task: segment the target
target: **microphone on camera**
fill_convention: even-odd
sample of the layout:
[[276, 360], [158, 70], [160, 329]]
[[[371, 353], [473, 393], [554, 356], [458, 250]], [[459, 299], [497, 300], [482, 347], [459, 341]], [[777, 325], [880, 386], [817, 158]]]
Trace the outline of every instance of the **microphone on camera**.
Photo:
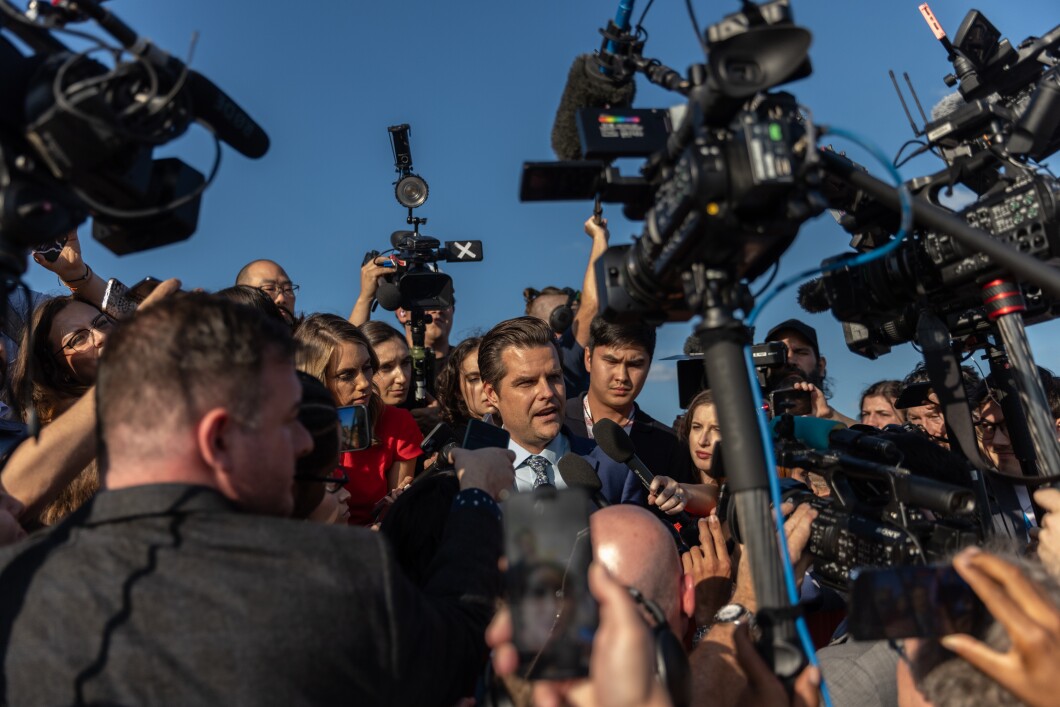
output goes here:
[[[626, 431], [612, 420], [605, 418], [595, 423], [592, 429], [594, 439], [607, 456], [613, 460], [628, 467], [639, 479], [646, 489], [650, 492], [654, 475], [636, 454], [635, 447]], [[675, 526], [680, 525], [679, 533], [683, 541], [690, 546], [700, 545], [696, 519], [685, 511], [674, 514], [668, 514], [651, 505], [650, 510], [667, 523]]]
[[[902, 461], [903, 455], [893, 442], [878, 436], [875, 430], [867, 431], [849, 428], [842, 423], [808, 416], [796, 416], [791, 418], [794, 426], [793, 436], [800, 443], [812, 449], [823, 450], [839, 448], [868, 455], [886, 464], [895, 465]], [[770, 421], [771, 429], [775, 432], [783, 418], [779, 416]]]
[[267, 134], [237, 103], [209, 79], [193, 70], [187, 70], [187, 85], [192, 101], [193, 112], [197, 119], [209, 127], [218, 138], [246, 157], [256, 159], [265, 155], [269, 148], [270, 142]]
[[831, 306], [827, 296], [824, 284], [823, 279], [819, 278], [815, 278], [799, 286], [797, 298], [799, 304], [801, 308], [810, 313], [820, 313], [829, 311]]
[[[553, 151], [559, 160], [577, 160], [583, 158], [576, 120], [578, 110], [584, 108], [607, 108], [628, 107], [632, 105], [636, 89], [632, 72], [622, 72], [616, 76], [606, 68], [617, 58], [611, 52], [613, 43], [609, 42], [607, 47], [597, 56], [585, 54], [576, 57], [570, 68], [566, 84], [555, 117], [551, 137]], [[621, 2], [616, 18], [616, 24], [621, 31], [629, 30], [629, 17], [633, 3]]]
[[592, 500], [598, 508], [604, 508], [612, 505], [602, 494], [602, 483], [597, 472], [586, 459], [576, 454], [568, 452], [557, 462], [557, 469], [560, 476], [569, 488], [581, 488], [588, 492]]

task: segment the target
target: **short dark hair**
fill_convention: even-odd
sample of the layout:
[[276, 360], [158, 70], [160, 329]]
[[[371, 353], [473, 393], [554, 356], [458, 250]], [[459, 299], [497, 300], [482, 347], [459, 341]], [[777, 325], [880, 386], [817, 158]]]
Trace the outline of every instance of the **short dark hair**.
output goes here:
[[545, 287], [541, 290], [529, 287], [525, 288], [523, 292], [525, 303], [525, 312], [528, 316], [536, 299], [542, 296], [555, 295], [563, 295], [569, 297], [575, 293], [569, 288], [565, 289], [550, 285]]
[[546, 346], [554, 347], [552, 330], [547, 323], [534, 317], [524, 316], [503, 321], [494, 326], [483, 338], [480, 345], [478, 358], [481, 379], [495, 388], [506, 374], [502, 361], [503, 352], [510, 348], [528, 349]]
[[656, 342], [656, 330], [654, 326], [642, 323], [617, 323], [609, 321], [598, 314], [593, 319], [590, 326], [588, 349], [592, 352], [598, 346], [612, 346], [616, 347], [631, 346], [640, 346], [647, 352], [649, 359], [653, 358]]
[[267, 317], [286, 323], [286, 321], [272, 298], [261, 289], [247, 285], [235, 285], [215, 292], [216, 296], [256, 309]]
[[141, 439], [145, 445], [138, 454], [150, 453], [151, 441], [161, 424], [193, 424], [199, 415], [216, 406], [225, 405], [242, 424], [253, 426], [258, 423], [262, 393], [261, 376], [267, 360], [294, 360], [294, 344], [288, 328], [280, 322], [266, 317], [256, 310], [206, 293], [179, 293], [137, 313], [113, 331], [102, 354], [97, 379], [98, 408], [104, 437], [119, 426], [132, 432], [127, 437]]

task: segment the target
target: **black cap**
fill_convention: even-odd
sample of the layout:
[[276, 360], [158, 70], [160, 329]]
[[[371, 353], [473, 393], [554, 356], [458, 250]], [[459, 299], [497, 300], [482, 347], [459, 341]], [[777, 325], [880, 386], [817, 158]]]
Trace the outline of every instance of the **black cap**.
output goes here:
[[895, 409], [904, 409], [926, 405], [930, 403], [928, 396], [932, 391], [932, 386], [930, 382], [916, 382], [905, 386], [894, 403]]
[[779, 335], [782, 331], [789, 330], [796, 332], [810, 343], [814, 351], [816, 359], [820, 359], [820, 354], [817, 335], [815, 329], [801, 321], [793, 318], [780, 323], [771, 328], [765, 337], [765, 342], [776, 341], [780, 339]]

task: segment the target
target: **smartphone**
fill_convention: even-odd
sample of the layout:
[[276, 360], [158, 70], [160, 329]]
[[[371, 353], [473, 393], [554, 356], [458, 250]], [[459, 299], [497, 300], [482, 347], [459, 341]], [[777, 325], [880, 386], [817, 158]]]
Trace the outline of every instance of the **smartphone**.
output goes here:
[[796, 416], [810, 415], [812, 411], [811, 398], [811, 392], [790, 388], [772, 391], [769, 396], [770, 413], [775, 416], [786, 413]]
[[68, 239], [67, 234], [60, 238], [48, 243], [41, 245], [34, 249], [35, 253], [41, 255], [48, 263], [54, 263], [58, 258]]
[[513, 494], [503, 505], [507, 568], [505, 576], [509, 606], [512, 614], [514, 643], [518, 651], [520, 670], [524, 678], [559, 680], [588, 676], [592, 641], [598, 624], [597, 606], [588, 589], [588, 569], [592, 554], [589, 532], [589, 497], [583, 490], [572, 488]]
[[507, 449], [509, 444], [510, 435], [506, 430], [489, 423], [480, 420], [472, 419], [468, 423], [462, 447], [468, 450], [495, 447]]
[[853, 576], [849, 609], [849, 627], [852, 637], [858, 640], [870, 640], [912, 638], [935, 638], [955, 633], [973, 632], [985, 619], [988, 610], [970, 587], [950, 565], [916, 565], [877, 569], [858, 569]]
[[337, 408], [340, 427], [340, 453], [360, 451], [371, 445], [371, 434], [370, 417], [367, 407], [363, 405], [351, 405]]
[[450, 426], [444, 422], [439, 422], [424, 438], [420, 445], [426, 457], [440, 451], [448, 444], [457, 442], [456, 435]]
[[115, 320], [120, 320], [128, 317], [135, 312], [141, 302], [162, 282], [154, 277], [146, 277], [129, 288], [116, 278], [108, 280], [101, 306], [102, 311]]

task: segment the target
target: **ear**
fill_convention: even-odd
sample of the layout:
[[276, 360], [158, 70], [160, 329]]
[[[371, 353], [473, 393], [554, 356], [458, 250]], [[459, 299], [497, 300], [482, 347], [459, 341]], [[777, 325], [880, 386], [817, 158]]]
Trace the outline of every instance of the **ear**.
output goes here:
[[587, 346], [584, 350], [584, 364], [586, 371], [591, 372], [591, 351]]
[[487, 382], [483, 382], [483, 392], [490, 405], [499, 410], [499, 397], [496, 390], [493, 385]]
[[395, 312], [395, 315], [399, 322], [404, 325], [410, 321], [411, 317], [410, 312], [402, 308], [398, 308]]
[[209, 410], [200, 420], [195, 429], [195, 436], [198, 453], [204, 464], [208, 466], [219, 479], [230, 474], [233, 467], [232, 446], [231, 436], [235, 428], [235, 422], [228, 410], [220, 407]]
[[682, 577], [680, 599], [680, 603], [683, 614], [691, 619], [695, 614], [695, 583], [692, 575], [685, 573]]
[[826, 368], [826, 358], [823, 356], [818, 356], [818, 371], [822, 378], [825, 376]]

